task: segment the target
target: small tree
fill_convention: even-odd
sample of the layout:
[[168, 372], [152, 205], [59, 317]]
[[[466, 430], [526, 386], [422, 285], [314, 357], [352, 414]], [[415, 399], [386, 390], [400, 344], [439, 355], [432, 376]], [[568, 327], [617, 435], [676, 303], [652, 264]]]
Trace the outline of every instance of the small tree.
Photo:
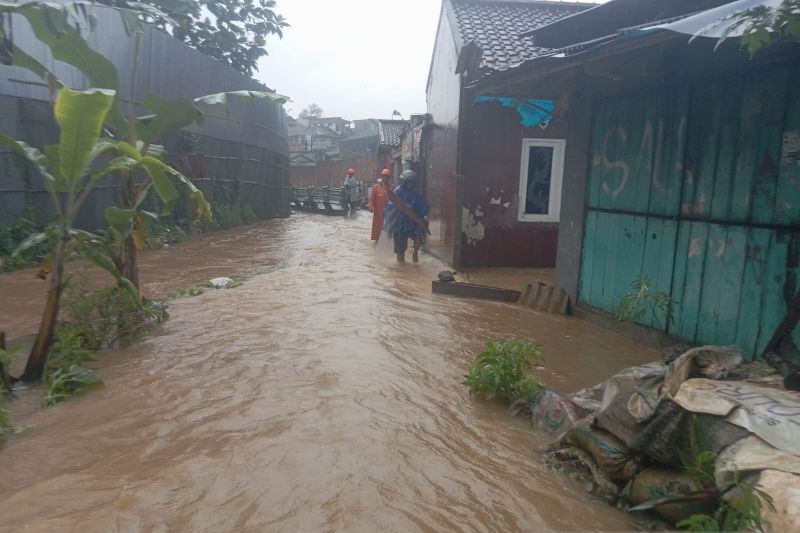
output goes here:
[[323, 110], [320, 106], [315, 103], [312, 103], [301, 111], [299, 115], [301, 118], [310, 119], [317, 119], [323, 116]]
[[230, 0], [224, 1], [202, 0], [97, 0], [102, 4], [115, 7], [130, 8], [140, 10], [142, 18], [203, 53], [230, 65], [249, 77], [257, 68], [257, 61], [267, 54], [265, 37], [272, 35], [283, 36], [283, 29], [289, 26], [286, 20], [275, 11], [276, 0]]

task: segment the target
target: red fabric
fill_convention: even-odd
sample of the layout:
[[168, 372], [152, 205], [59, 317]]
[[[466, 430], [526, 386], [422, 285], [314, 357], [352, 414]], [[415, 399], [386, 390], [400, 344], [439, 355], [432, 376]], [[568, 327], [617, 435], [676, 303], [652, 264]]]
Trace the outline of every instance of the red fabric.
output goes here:
[[378, 182], [372, 189], [369, 200], [369, 208], [373, 213], [373, 218], [371, 239], [377, 241], [380, 237], [384, 216], [384, 210], [386, 205], [387, 199], [386, 189], [384, 184]]

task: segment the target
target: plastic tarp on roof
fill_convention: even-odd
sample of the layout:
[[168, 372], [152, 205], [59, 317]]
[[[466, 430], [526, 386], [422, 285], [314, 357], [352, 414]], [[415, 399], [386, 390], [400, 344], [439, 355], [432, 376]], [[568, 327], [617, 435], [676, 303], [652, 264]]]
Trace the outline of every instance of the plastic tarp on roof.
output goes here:
[[510, 107], [515, 109], [521, 118], [521, 125], [527, 127], [537, 126], [545, 127], [550, 123], [554, 109], [554, 102], [551, 100], [527, 99], [507, 97], [489, 96], [476, 96], [473, 101], [474, 104], [496, 102], [505, 107]]
[[706, 10], [679, 20], [672, 22], [640, 28], [631, 31], [630, 33], [644, 33], [659, 30], [665, 30], [695, 36], [693, 35], [717, 39], [724, 37], [738, 37], [742, 35], [747, 26], [735, 15], [760, 6], [764, 6], [774, 10], [780, 6], [782, 0], [738, 0], [729, 4]]

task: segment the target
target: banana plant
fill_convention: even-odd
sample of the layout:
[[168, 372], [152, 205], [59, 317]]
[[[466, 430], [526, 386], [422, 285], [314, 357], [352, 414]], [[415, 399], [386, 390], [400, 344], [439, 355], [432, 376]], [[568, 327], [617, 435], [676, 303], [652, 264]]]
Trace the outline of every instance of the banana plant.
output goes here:
[[[143, 195], [152, 186], [168, 209], [180, 197], [171, 177], [186, 184], [203, 210], [210, 209], [201, 194], [186, 177], [163, 161], [127, 142], [101, 136], [103, 125], [114, 102], [115, 92], [104, 89], [77, 91], [64, 87], [57, 91], [54, 108], [55, 118], [60, 128], [59, 144], [47, 146], [40, 150], [0, 133], [0, 144], [7, 147], [36, 167], [43, 177], [57, 216], [55, 224], [55, 247], [50, 261], [49, 284], [46, 304], [38, 334], [30, 353], [22, 379], [29, 382], [39, 380], [46, 365], [47, 355], [55, 328], [64, 284], [64, 265], [69, 254], [78, 249], [91, 261], [113, 275], [120, 287], [129, 292], [135, 301], [140, 301], [139, 291], [123, 274], [117, 266], [92, 246], [94, 237], [73, 227], [74, 222], [83, 204], [97, 185], [112, 175], [123, 173], [140, 176], [135, 188]], [[119, 225], [133, 219], [137, 213], [113, 207], [107, 215]]]
[[[233, 100], [263, 100], [279, 104], [285, 103], [289, 99], [273, 92], [244, 90], [205, 95], [192, 100], [184, 99], [167, 100], [151, 93], [143, 99], [143, 105], [152, 113], [138, 117], [130, 96], [125, 110], [117, 97], [105, 119], [105, 129], [114, 140], [127, 142], [128, 156], [134, 159], [163, 157], [164, 151], [156, 143], [169, 135], [191, 125], [202, 125], [206, 110], [217, 107], [227, 110]], [[92, 86], [118, 90], [120, 85], [118, 73], [113, 63], [90, 47], [80, 32], [81, 22], [92, 27], [97, 23], [91, 11], [96, 2], [81, 0], [63, 2], [37, 1], [21, 4], [0, 0], [0, 13], [17, 14], [26, 18], [38, 39], [49, 48], [55, 59], [75, 67], [85, 75]], [[165, 181], [139, 181], [141, 173], [123, 169], [117, 171], [122, 192], [117, 206], [106, 210], [105, 215], [111, 229], [111, 238], [100, 247], [120, 271], [135, 287], [139, 288], [138, 255], [146, 239], [144, 220], [152, 215], [140, 209], [150, 188], [154, 187], [165, 204], [163, 214], [168, 214], [179, 196]], [[132, 96], [136, 81], [140, 39], [144, 30], [140, 19], [159, 18], [166, 21], [166, 14], [153, 12], [150, 6], [145, 10], [114, 8], [120, 15], [126, 29], [133, 38], [131, 85], [130, 92]], [[52, 88], [62, 87], [57, 77], [29, 54], [12, 43], [9, 53], [12, 64], [24, 68], [45, 79]], [[211, 210], [202, 193], [187, 179], [179, 177], [188, 189], [194, 216], [211, 217]], [[164, 169], [148, 159], [138, 167], [158, 173]], [[173, 172], [164, 170], [165, 174], [177, 177]]]

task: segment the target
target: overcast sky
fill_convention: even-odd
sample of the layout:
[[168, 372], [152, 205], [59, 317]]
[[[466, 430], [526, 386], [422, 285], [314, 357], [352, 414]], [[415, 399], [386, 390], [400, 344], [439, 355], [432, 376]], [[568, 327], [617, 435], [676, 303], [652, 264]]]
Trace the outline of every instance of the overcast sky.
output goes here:
[[268, 38], [267, 48], [270, 55], [260, 60], [257, 78], [294, 101], [285, 106], [295, 117], [307, 104], [316, 103], [321, 106], [327, 116], [341, 116], [349, 119], [368, 118], [390, 118], [393, 110], [399, 110], [406, 119], [410, 113], [425, 112], [425, 85], [434, 41], [440, 6], [439, 0], [405, 0], [401, 2], [385, 0], [278, 0], [277, 11], [286, 17], [292, 27], [286, 29], [282, 41], [275, 36]]
[[362, 118], [390, 118], [393, 110], [400, 111], [403, 117], [426, 110], [425, 89], [441, 4], [439, 0], [282, 0], [277, 0], [277, 12], [285, 16], [292, 26], [286, 29], [282, 40], [273, 35], [268, 39], [267, 48], [270, 54], [261, 60], [256, 77], [275, 90], [294, 100], [285, 107], [294, 117], [309, 103], [316, 103], [322, 107], [326, 116], [340, 116], [352, 120]]

